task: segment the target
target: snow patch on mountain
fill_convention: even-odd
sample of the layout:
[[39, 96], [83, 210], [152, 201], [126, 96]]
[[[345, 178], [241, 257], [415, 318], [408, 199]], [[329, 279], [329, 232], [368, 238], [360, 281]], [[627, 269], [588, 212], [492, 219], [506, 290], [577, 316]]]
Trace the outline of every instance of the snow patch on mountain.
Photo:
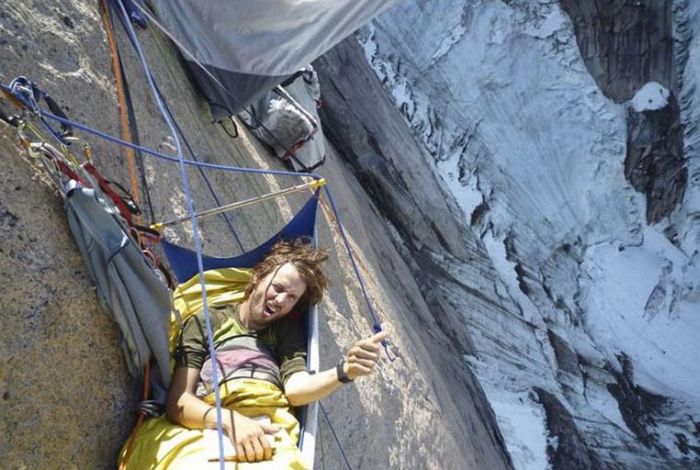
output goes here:
[[502, 384], [505, 377], [495, 369], [473, 357], [466, 357], [467, 363], [478, 373], [481, 383], [488, 391], [489, 402], [494, 409], [499, 410], [497, 421], [502, 433], [508, 438], [508, 450], [516, 468], [526, 470], [545, 470], [551, 468], [547, 461], [547, 454], [546, 450], [548, 445], [556, 446], [556, 439], [548, 435], [546, 424], [545, 413], [542, 407], [533, 400], [532, 393], [527, 390], [514, 391], [503, 389]]
[[633, 109], [638, 112], [662, 109], [667, 106], [670, 94], [669, 90], [654, 81], [646, 84], [638, 90], [632, 100]]
[[673, 396], [700, 407], [699, 391], [700, 363], [697, 359], [697, 333], [700, 329], [700, 269], [689, 264], [686, 256], [653, 228], [647, 227], [643, 230], [644, 240], [641, 245], [624, 248], [613, 242], [598, 245], [589, 249], [582, 269], [581, 290], [581, 301], [585, 314], [585, 326], [612, 364], [623, 351], [631, 357], [635, 365], [635, 383], [655, 393]]

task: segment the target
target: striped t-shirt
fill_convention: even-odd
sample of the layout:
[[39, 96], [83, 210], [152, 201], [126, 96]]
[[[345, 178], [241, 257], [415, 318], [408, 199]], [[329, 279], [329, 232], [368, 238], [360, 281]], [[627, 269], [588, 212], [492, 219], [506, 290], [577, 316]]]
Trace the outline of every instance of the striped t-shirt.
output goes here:
[[[287, 316], [279, 319], [269, 326], [259, 331], [248, 331], [238, 320], [238, 303], [221, 307], [213, 307], [209, 309], [210, 320], [214, 337], [214, 343], [218, 365], [217, 376], [220, 383], [235, 377], [245, 376], [249, 372], [254, 376], [274, 383], [283, 389], [283, 385], [291, 375], [306, 369], [306, 342], [303, 322]], [[209, 349], [203, 312], [200, 312], [186, 321], [182, 329], [175, 355], [175, 366], [200, 369], [200, 382], [197, 388], [198, 397], [212, 392], [212, 363], [209, 357]]]

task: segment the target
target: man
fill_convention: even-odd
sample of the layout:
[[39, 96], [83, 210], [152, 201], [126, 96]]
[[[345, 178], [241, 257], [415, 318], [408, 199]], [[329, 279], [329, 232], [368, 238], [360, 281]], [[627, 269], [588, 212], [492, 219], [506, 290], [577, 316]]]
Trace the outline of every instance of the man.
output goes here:
[[[254, 268], [251, 282], [241, 303], [220, 308], [210, 308], [210, 318], [217, 354], [217, 377], [223, 402], [222, 425], [235, 450], [236, 460], [246, 462], [266, 461], [274, 457], [278, 468], [284, 465], [290, 468], [302, 465], [297, 456], [281, 455], [297, 452], [298, 424], [291, 413], [290, 406], [301, 406], [329, 395], [345, 383], [371, 373], [380, 356], [382, 340], [388, 336], [384, 331], [356, 343], [336, 367], [313, 375], [306, 372], [306, 343], [302, 324], [288, 317], [294, 309], [303, 310], [321, 300], [327, 279], [320, 266], [327, 258], [326, 254], [301, 241], [277, 243], [266, 258]], [[215, 429], [217, 425], [215, 408], [212, 404], [213, 380], [204, 317], [201, 311], [184, 325], [176, 355], [176, 366], [167, 401], [166, 416], [172, 422], [192, 430]], [[287, 430], [287, 437], [278, 437], [281, 430]], [[258, 420], [260, 413], [271, 421]]]

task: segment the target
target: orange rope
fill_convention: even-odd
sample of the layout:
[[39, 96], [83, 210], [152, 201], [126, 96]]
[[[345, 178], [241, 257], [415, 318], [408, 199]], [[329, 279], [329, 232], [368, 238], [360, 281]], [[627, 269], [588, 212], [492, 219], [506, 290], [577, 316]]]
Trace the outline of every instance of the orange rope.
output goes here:
[[[118, 99], [118, 103], [123, 140], [133, 143], [127, 111], [126, 100], [123, 81], [116, 44], [107, 6], [104, 0], [100, 0], [100, 8], [103, 22], [111, 54], [112, 69], [115, 78], [115, 82]], [[135, 154], [132, 148], [126, 147], [125, 151], [127, 158], [132, 187], [132, 196], [137, 205], [140, 205], [140, 196], [137, 173], [136, 172], [136, 161]], [[141, 216], [136, 216], [135, 219], [137, 223], [142, 224]]]
[[27, 107], [11, 93], [3, 88], [0, 88], [0, 91], [8, 101], [9, 101], [16, 107], [23, 110]]
[[[100, 0], [100, 6], [101, 14], [110, 50], [112, 67], [115, 81], [123, 140], [133, 143], [128, 117], [124, 87], [116, 44], [107, 6], [105, 0]], [[133, 201], [140, 206], [140, 196], [136, 166], [135, 154], [132, 148], [125, 148], [131, 180]], [[145, 412], [139, 411], [135, 426], [126, 445], [126, 449], [119, 463], [119, 470], [124, 470], [130, 456], [135, 439], [145, 419]], [[147, 401], [150, 391], [150, 363], [146, 362], [144, 369], [142, 399]], [[141, 224], [142, 220], [140, 216], [135, 216], [135, 222]]]
[[[145, 418], [145, 413], [139, 410], [136, 423], [126, 445], [126, 449], [122, 457], [119, 462], [119, 470], [124, 470], [130, 456], [135, 439], [135, 438], [144, 422]], [[149, 395], [150, 375], [151, 372], [150, 367], [150, 362], [147, 362], [144, 368], [143, 396], [143, 400], [147, 400]]]

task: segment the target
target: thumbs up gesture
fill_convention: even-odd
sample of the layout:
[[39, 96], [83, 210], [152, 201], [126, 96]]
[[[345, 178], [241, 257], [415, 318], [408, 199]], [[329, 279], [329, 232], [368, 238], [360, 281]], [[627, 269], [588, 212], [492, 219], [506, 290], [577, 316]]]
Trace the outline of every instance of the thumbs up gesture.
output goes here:
[[352, 346], [348, 351], [345, 358], [344, 371], [352, 381], [358, 377], [369, 375], [373, 370], [380, 357], [382, 341], [388, 338], [389, 334], [386, 330], [377, 333], [371, 337], [359, 341]]

